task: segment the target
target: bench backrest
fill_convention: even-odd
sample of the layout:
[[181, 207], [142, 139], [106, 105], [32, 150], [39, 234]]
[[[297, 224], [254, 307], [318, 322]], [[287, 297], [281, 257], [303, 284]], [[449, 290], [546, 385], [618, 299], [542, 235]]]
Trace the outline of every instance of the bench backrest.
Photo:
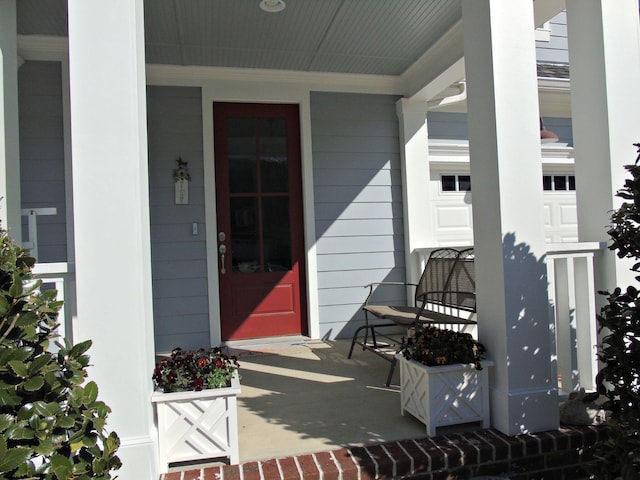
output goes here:
[[426, 296], [428, 303], [438, 306], [460, 309], [473, 312], [476, 310], [475, 289], [474, 250], [471, 248], [460, 250], [453, 248], [443, 248], [432, 251], [416, 289], [415, 298], [416, 306], [420, 305]]

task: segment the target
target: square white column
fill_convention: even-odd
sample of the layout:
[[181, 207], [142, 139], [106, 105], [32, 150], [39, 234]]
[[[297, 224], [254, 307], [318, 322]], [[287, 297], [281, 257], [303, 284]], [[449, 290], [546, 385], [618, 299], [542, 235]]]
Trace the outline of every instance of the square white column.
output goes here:
[[[403, 205], [405, 257], [406, 278], [408, 282], [413, 283], [417, 282], [421, 274], [416, 248], [432, 246], [430, 242], [433, 230], [429, 225], [427, 210], [429, 203], [430, 175], [428, 152], [427, 103], [424, 101], [401, 99], [396, 104], [396, 110], [399, 121], [400, 145], [403, 197]], [[407, 293], [411, 303], [413, 302], [413, 291]]]
[[0, 216], [1, 226], [8, 231], [17, 244], [21, 244], [21, 203], [20, 180], [19, 139], [18, 102], [16, 8], [16, 0], [0, 0], [0, 198]]
[[507, 435], [541, 431], [557, 428], [559, 421], [557, 389], [551, 362], [554, 353], [550, 335], [543, 221], [542, 175], [534, 32], [533, 2], [515, 2], [511, 0], [463, 0], [463, 18], [472, 186], [478, 322], [479, 339], [488, 348], [488, 358], [496, 363], [490, 379], [492, 425]]
[[[567, 13], [571, 84], [572, 119], [575, 159], [577, 203], [580, 241], [610, 241], [606, 227], [610, 222], [611, 211], [617, 209], [623, 201], [615, 195], [629, 176], [623, 165], [634, 164], [637, 155], [634, 143], [640, 143], [640, 34], [638, 0], [566, 0]], [[612, 290], [617, 286], [625, 287], [636, 282], [633, 274], [629, 270], [633, 262], [617, 260], [614, 252], [608, 250], [596, 258], [596, 290]], [[598, 296], [597, 300], [604, 301], [604, 296]]]
[[123, 443], [118, 453], [124, 465], [118, 476], [123, 479], [157, 479], [158, 475], [151, 395], [154, 361], [147, 148], [143, 0], [70, 0], [68, 4], [70, 88], [77, 296], [77, 320], [74, 325], [74, 340], [93, 339], [89, 377], [97, 382], [101, 397], [112, 409], [107, 428], [117, 432]]

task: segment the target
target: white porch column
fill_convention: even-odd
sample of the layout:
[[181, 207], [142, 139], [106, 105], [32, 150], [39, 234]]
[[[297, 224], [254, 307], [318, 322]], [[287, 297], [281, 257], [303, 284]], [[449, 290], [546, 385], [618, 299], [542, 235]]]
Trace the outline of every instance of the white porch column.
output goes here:
[[21, 208], [18, 111], [17, 45], [16, 20], [16, 0], [0, 0], [0, 198], [0, 218], [1, 226], [8, 231], [17, 244], [21, 244]]
[[508, 0], [463, 0], [463, 17], [472, 185], [479, 338], [488, 349], [488, 357], [496, 363], [491, 376], [491, 425], [508, 435], [556, 429], [559, 423], [557, 384], [553, 374], [546, 273], [543, 216], [541, 154], [535, 56], [533, 3]]
[[[426, 213], [429, 202], [430, 175], [428, 153], [427, 101], [413, 101], [406, 99], [400, 99], [396, 104], [396, 110], [399, 120], [400, 145], [403, 194], [403, 203], [405, 263], [407, 281], [414, 283], [418, 281], [421, 274], [416, 248], [433, 245], [429, 241], [430, 231]], [[407, 293], [413, 303], [413, 291]]]
[[[613, 2], [606, 0], [566, 0], [567, 11], [571, 80], [572, 120], [576, 162], [577, 200], [580, 241], [610, 241], [606, 227], [610, 222], [610, 212], [619, 207], [622, 201], [614, 195], [629, 177], [624, 165], [633, 164], [637, 155], [634, 143], [640, 143], [640, 116], [638, 110], [640, 103], [640, 32], [637, 0], [620, 0]], [[613, 252], [607, 250], [604, 256], [596, 257], [596, 290], [612, 290], [617, 286], [625, 287], [637, 283], [629, 269], [633, 262], [618, 260]], [[599, 301], [604, 301], [604, 296], [597, 296]]]
[[151, 377], [154, 361], [148, 187], [143, 0], [68, 0], [71, 119], [78, 319], [74, 327], [74, 339], [92, 339], [90, 376], [99, 386], [100, 396], [113, 410], [108, 422], [108, 428], [117, 432], [123, 442], [119, 453], [124, 468], [117, 475], [124, 480], [157, 479], [158, 475], [151, 400], [152, 386]]

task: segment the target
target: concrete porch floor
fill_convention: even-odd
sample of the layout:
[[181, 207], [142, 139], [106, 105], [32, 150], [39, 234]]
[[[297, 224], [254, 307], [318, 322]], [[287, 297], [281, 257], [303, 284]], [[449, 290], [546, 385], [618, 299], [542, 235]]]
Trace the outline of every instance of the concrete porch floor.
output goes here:
[[472, 478], [508, 478], [512, 480], [581, 480], [589, 478], [583, 466], [593, 461], [593, 445], [607, 438], [605, 427], [562, 427], [556, 431], [508, 437], [493, 429], [485, 430], [475, 424], [439, 429], [437, 437], [427, 437], [424, 425], [409, 415], [400, 415], [399, 371], [395, 373], [390, 388], [385, 387], [389, 363], [370, 352], [355, 349], [352, 360], [346, 358], [351, 341], [319, 341], [300, 337], [260, 344], [247, 342], [230, 344], [230, 352], [239, 356], [242, 391], [238, 398], [238, 416], [240, 464], [228, 466], [222, 463], [184, 465], [173, 467], [160, 480], [358, 480], [390, 479], [458, 480]]
[[425, 436], [425, 426], [409, 415], [401, 416], [400, 409], [399, 375], [397, 371], [389, 388], [385, 384], [390, 363], [372, 353], [363, 351], [357, 346], [351, 359], [347, 358], [350, 340], [326, 341], [292, 338], [266, 344], [254, 345], [233, 344], [229, 350], [239, 356], [242, 392], [238, 398], [239, 448], [241, 462], [331, 450], [348, 446], [357, 446]]

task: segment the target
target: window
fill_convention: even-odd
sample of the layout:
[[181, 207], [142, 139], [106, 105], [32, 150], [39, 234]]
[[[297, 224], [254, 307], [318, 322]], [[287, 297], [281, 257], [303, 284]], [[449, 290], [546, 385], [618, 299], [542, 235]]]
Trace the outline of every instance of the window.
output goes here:
[[543, 175], [543, 190], [548, 191], [575, 191], [576, 187], [575, 182], [575, 175]]
[[462, 191], [471, 191], [471, 183], [470, 176], [468, 175], [461, 175], [459, 176], [458, 177], [458, 182], [459, 190]]
[[471, 180], [469, 175], [441, 175], [441, 190], [444, 192], [471, 191]]

